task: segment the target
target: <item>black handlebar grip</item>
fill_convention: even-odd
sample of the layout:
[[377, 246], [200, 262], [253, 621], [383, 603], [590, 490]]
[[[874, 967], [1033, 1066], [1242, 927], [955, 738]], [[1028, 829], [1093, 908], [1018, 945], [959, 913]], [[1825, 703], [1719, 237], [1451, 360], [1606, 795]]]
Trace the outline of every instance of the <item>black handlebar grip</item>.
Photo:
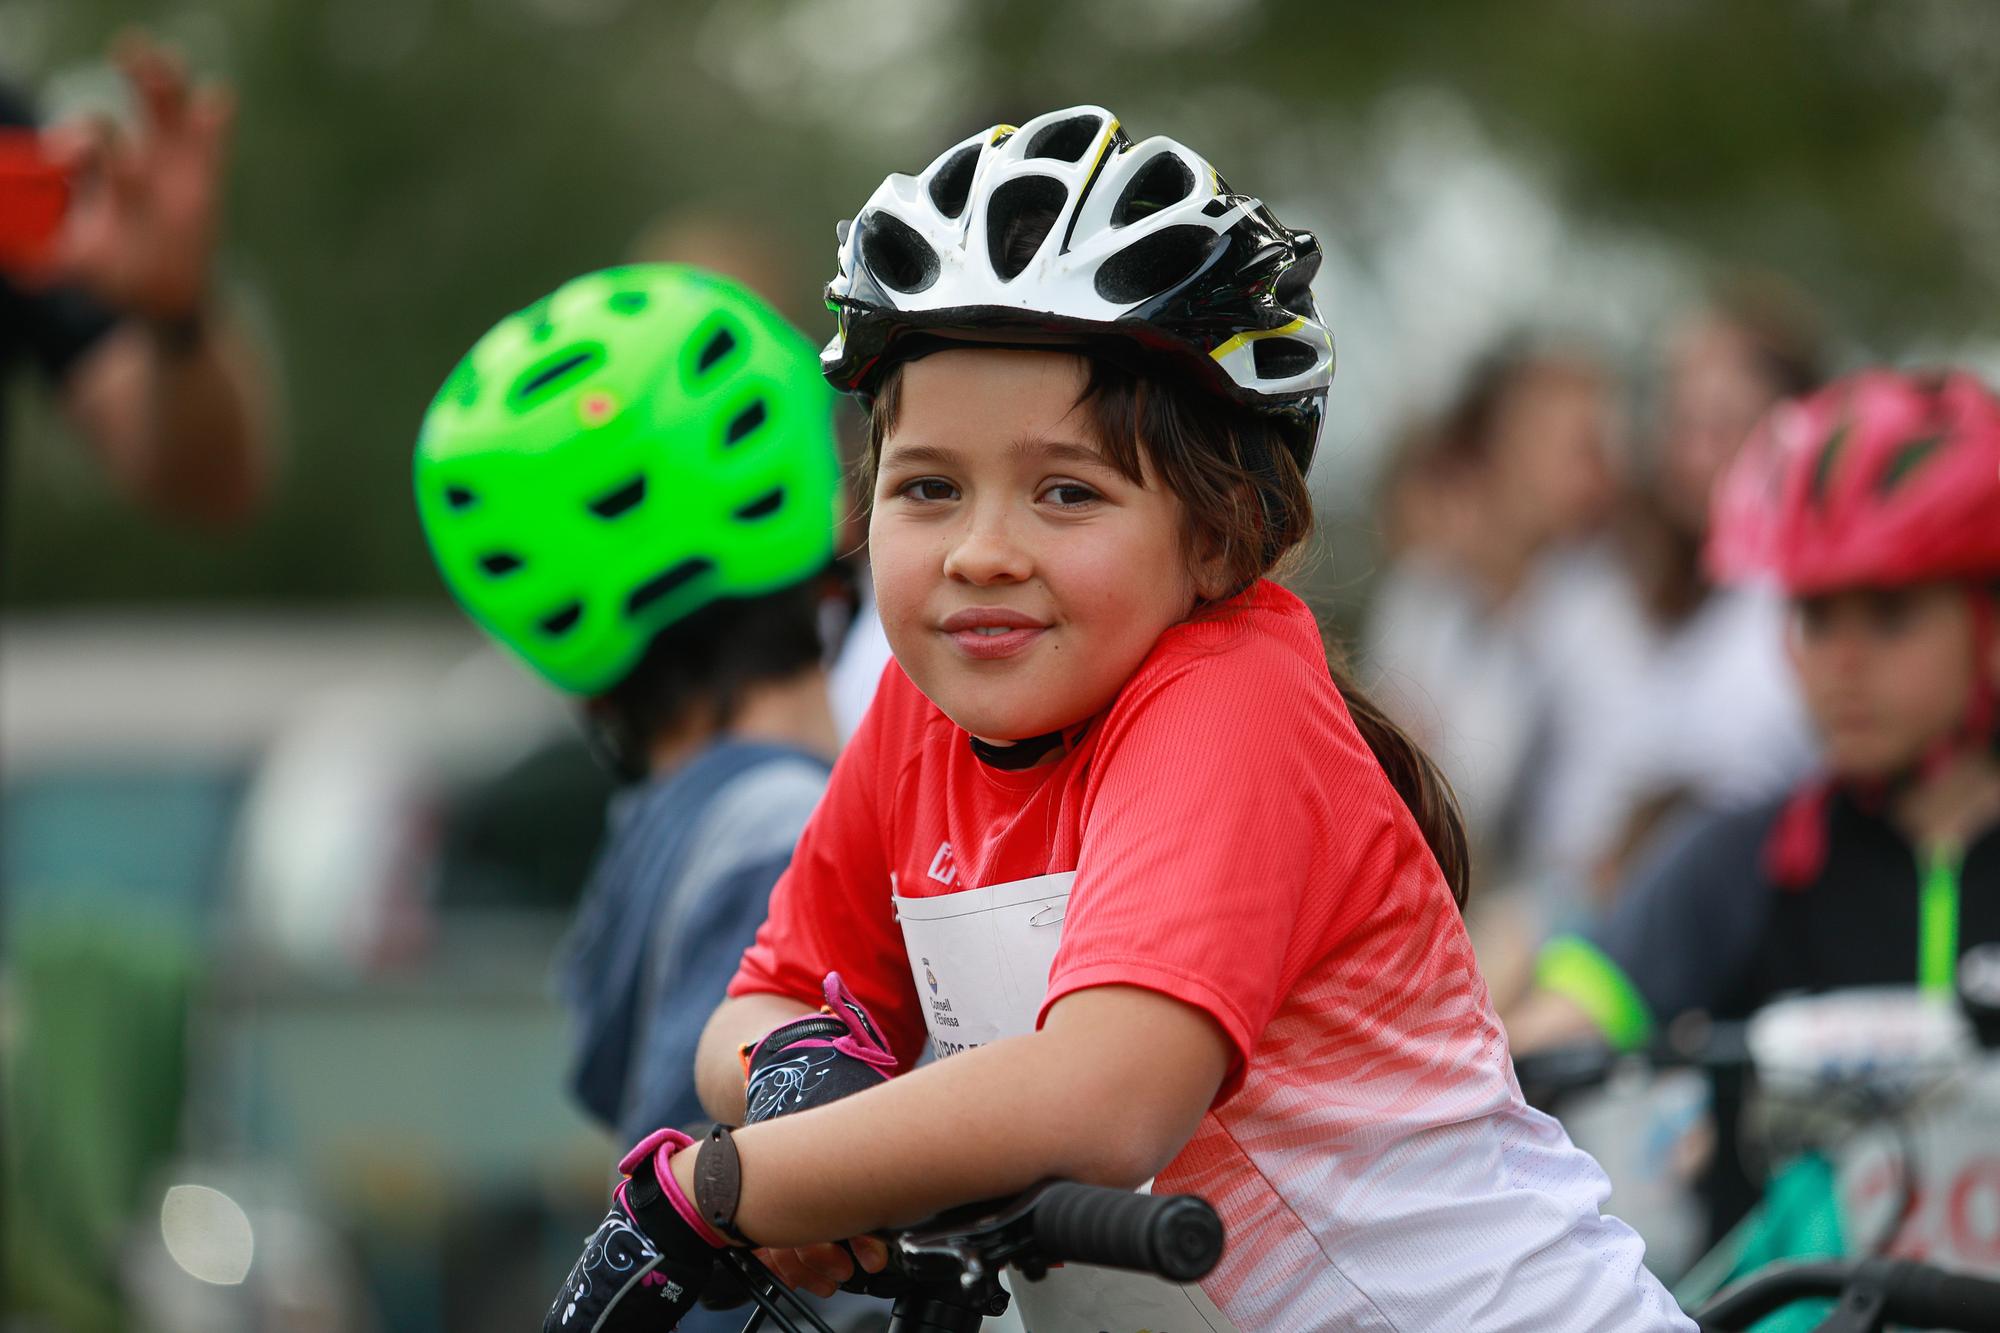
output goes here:
[[1048, 1262], [1071, 1262], [1149, 1273], [1177, 1282], [1192, 1282], [1211, 1271], [1222, 1254], [1224, 1238], [1222, 1222], [1208, 1202], [1190, 1195], [1158, 1196], [1060, 1181], [1047, 1187], [1037, 1200], [1033, 1214], [1034, 1237]]
[[1901, 1262], [1893, 1264], [1884, 1281], [1886, 1298], [1883, 1309], [1884, 1322], [1922, 1327], [1973, 1331], [2000, 1330], [2000, 1282], [1952, 1272], [1925, 1265]]

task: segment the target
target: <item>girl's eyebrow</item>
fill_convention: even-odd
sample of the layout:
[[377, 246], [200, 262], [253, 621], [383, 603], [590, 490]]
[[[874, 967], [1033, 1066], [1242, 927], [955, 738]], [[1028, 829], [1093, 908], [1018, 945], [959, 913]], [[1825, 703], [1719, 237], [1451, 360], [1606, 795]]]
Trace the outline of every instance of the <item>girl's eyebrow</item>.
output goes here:
[[[1017, 457], [1033, 457], [1050, 462], [1080, 463], [1105, 468], [1114, 467], [1100, 450], [1083, 444], [1066, 441], [1054, 441], [1033, 437], [1024, 437], [1010, 446], [1010, 452]], [[881, 459], [880, 467], [884, 469], [924, 465], [949, 467], [962, 462], [960, 455], [949, 449], [933, 444], [912, 443], [891, 446]]]
[[1016, 441], [1011, 451], [1018, 456], [1034, 456], [1049, 462], [1072, 462], [1116, 470], [1100, 449], [1074, 442], [1026, 437]]
[[958, 456], [951, 451], [935, 445], [923, 444], [894, 445], [886, 450], [879, 465], [882, 469], [922, 464], [949, 466], [959, 461]]

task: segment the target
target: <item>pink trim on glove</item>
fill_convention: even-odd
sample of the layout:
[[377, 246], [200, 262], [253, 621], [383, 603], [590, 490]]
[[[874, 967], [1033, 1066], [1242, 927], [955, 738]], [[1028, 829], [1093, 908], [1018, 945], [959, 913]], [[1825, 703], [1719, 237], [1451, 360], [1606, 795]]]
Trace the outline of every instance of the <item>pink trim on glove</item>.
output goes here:
[[753, 1065], [767, 1043], [798, 1024], [821, 1020], [826, 1016], [837, 1018], [848, 1030], [845, 1035], [831, 1039], [816, 1037], [791, 1042], [785, 1049], [830, 1048], [892, 1076], [898, 1065], [896, 1057], [882, 1043], [871, 1015], [846, 986], [838, 972], [829, 972], [823, 982], [825, 1005], [822, 1013], [789, 1020], [773, 1028], [748, 1049], [744, 1062], [746, 1083]]
[[823, 983], [823, 994], [828, 1007], [848, 1023], [849, 1035], [829, 1043], [803, 1042], [799, 1045], [831, 1044], [836, 1050], [877, 1068], [893, 1071], [898, 1063], [895, 1057], [882, 1043], [872, 1016], [847, 987], [838, 971], [827, 973]]
[[[629, 1177], [651, 1158], [651, 1167], [662, 1191], [677, 1213], [703, 1241], [718, 1249], [728, 1249], [731, 1243], [704, 1220], [693, 1203], [687, 1199], [671, 1169], [670, 1162], [676, 1152], [694, 1145], [696, 1141], [677, 1129], [663, 1128], [653, 1132], [630, 1150], [619, 1162], [619, 1171]], [[626, 1204], [624, 1193], [630, 1179], [620, 1183], [616, 1193], [619, 1202], [629, 1215], [633, 1210]]]

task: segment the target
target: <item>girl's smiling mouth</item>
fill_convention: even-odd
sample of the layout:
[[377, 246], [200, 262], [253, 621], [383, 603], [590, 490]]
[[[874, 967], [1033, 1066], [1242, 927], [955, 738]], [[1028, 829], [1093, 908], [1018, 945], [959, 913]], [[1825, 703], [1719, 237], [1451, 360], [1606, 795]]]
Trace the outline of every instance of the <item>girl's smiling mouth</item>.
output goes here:
[[981, 660], [1005, 658], [1021, 652], [1041, 637], [1049, 627], [1046, 623], [1024, 613], [1000, 607], [962, 609], [945, 618], [938, 626], [947, 639], [966, 657]]

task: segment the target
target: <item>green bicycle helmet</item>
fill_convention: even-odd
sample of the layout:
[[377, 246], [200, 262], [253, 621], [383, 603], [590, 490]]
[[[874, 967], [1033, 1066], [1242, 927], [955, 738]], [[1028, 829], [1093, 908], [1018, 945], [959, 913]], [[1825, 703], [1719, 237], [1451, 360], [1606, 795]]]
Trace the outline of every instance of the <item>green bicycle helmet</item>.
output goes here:
[[491, 329], [456, 366], [424, 416], [414, 458], [415, 488], [421, 524], [449, 589], [475, 620], [558, 688], [578, 696], [603, 693], [629, 674], [660, 630], [720, 599], [759, 596], [804, 581], [827, 567], [835, 542], [838, 469], [832, 419], [833, 395], [820, 376], [816, 348], [746, 288], [691, 266], [647, 263], [580, 276]]

